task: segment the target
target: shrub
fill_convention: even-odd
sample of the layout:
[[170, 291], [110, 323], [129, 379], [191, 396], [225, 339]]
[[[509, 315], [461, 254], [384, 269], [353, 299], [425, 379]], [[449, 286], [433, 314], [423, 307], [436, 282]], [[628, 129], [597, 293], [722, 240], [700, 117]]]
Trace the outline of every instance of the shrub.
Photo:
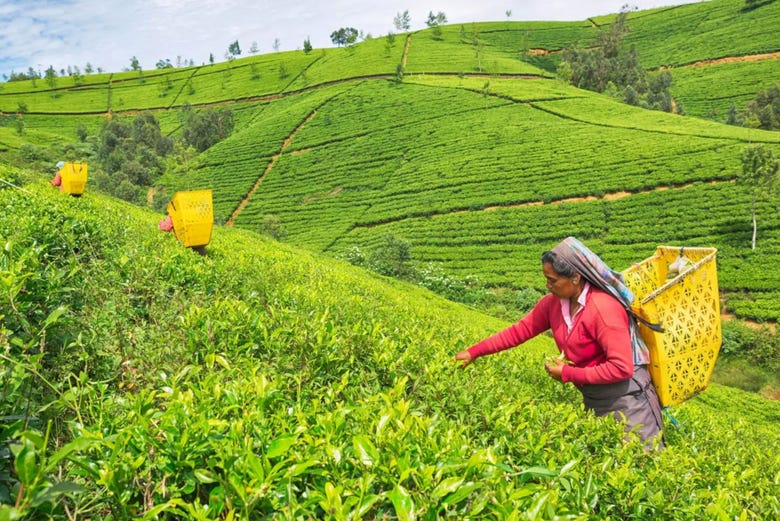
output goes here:
[[409, 278], [414, 271], [410, 264], [411, 258], [410, 247], [409, 243], [394, 236], [389, 234], [384, 236], [382, 244], [374, 249], [369, 256], [368, 263], [370, 269], [384, 275], [400, 278]]
[[283, 240], [286, 236], [286, 231], [284, 226], [276, 215], [265, 215], [259, 227], [259, 232], [264, 235], [271, 237], [276, 240]]
[[722, 331], [723, 341], [721, 350], [722, 354], [729, 358], [739, 358], [775, 371], [780, 370], [780, 337], [765, 326], [757, 329], [736, 321], [723, 322]]

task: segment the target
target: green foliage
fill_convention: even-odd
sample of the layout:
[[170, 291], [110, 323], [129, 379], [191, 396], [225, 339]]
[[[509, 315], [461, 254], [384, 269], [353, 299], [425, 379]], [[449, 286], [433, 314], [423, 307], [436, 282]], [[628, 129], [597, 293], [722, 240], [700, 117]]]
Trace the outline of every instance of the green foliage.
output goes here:
[[330, 37], [332, 42], [339, 47], [346, 46], [354, 44], [357, 40], [358, 34], [358, 30], [352, 27], [348, 27], [344, 28], [343, 27], [338, 29], [331, 33]]
[[22, 172], [16, 169], [7, 168], [3, 165], [0, 165], [0, 189], [6, 189], [11, 188], [14, 186], [22, 186], [24, 178]]
[[738, 179], [738, 181], [751, 188], [754, 194], [765, 193], [777, 188], [780, 164], [774, 157], [772, 150], [769, 150], [760, 145], [753, 145], [745, 148], [741, 157], [742, 163], [742, 172]]
[[770, 399], [777, 399], [780, 391], [780, 339], [773, 327], [766, 325], [759, 326], [743, 324], [737, 321], [725, 321], [723, 325], [723, 341], [718, 362], [713, 373], [713, 381], [726, 385], [761, 394]]
[[[702, 118], [742, 125], [742, 115], [748, 103], [755, 101], [757, 92], [770, 89], [780, 73], [780, 62], [769, 59], [757, 61], [740, 61], [678, 67], [671, 69], [674, 79], [674, 83], [670, 90], [676, 100], [684, 100], [687, 114]], [[733, 105], [736, 117], [728, 118]]]
[[776, 130], [780, 129], [780, 84], [774, 84], [767, 89], [759, 91], [754, 100], [748, 102], [743, 118], [748, 126], [769, 130]]
[[235, 40], [229, 44], [227, 53], [231, 58], [235, 58], [241, 55], [241, 51], [240, 46], [238, 40]]
[[162, 173], [164, 167], [163, 158], [173, 150], [173, 140], [162, 134], [159, 123], [151, 112], [144, 112], [130, 121], [119, 118], [111, 118], [104, 123], [99, 136], [100, 144], [97, 151], [98, 164], [102, 167], [102, 172], [94, 172], [96, 184], [106, 191], [128, 201], [142, 203], [145, 199], [145, 189], [156, 181]]
[[378, 246], [372, 249], [367, 258], [368, 266], [374, 271], [383, 275], [391, 276], [399, 278], [406, 278], [410, 277], [412, 273], [412, 269], [410, 265], [411, 258], [410, 247], [409, 243], [392, 235], [386, 235]]
[[742, 163], [742, 170], [737, 179], [737, 183], [746, 186], [750, 192], [752, 197], [751, 206], [753, 221], [753, 227], [752, 250], [756, 249], [757, 221], [757, 201], [761, 199], [776, 196], [780, 185], [780, 161], [774, 158], [773, 152], [759, 145], [751, 145], [744, 149], [741, 157]]
[[[362, 270], [238, 230], [217, 227], [207, 256], [198, 256], [155, 228], [156, 215], [88, 191], [81, 199], [66, 198], [43, 183], [0, 192], [0, 233], [22, 248], [13, 252], [13, 260], [30, 246], [41, 249], [40, 262], [14, 262], [12, 271], [32, 282], [48, 277], [49, 266], [70, 266], [75, 244], [78, 269], [68, 279], [48, 279], [47, 286], [26, 286], [26, 302], [57, 300], [58, 288], [72, 287], [68, 308], [58, 317], [37, 313], [37, 306], [24, 307], [24, 317], [46, 336], [40, 355], [3, 356], [4, 415], [20, 414], [28, 406], [41, 422], [3, 424], [15, 477], [9, 480], [2, 515], [36, 518], [192, 519], [284, 517], [297, 518], [434, 518], [506, 519], [521, 511], [536, 519], [700, 518], [703, 512], [715, 517], [771, 518], [780, 506], [775, 491], [780, 462], [771, 456], [757, 461], [755, 454], [771, 454], [778, 441], [779, 404], [717, 385], [674, 409], [679, 428], [667, 427], [667, 449], [647, 455], [637, 440], [624, 441], [620, 424], [582, 411], [576, 390], [548, 379], [541, 365], [554, 346], [542, 337], [514, 351], [478, 361], [463, 372], [453, 363], [452, 354], [507, 324], [443, 300], [413, 285], [367, 276]], [[67, 376], [46, 361], [56, 329], [81, 333], [81, 341], [70, 350], [109, 354], [113, 370], [94, 377], [89, 367]], [[0, 340], [4, 353], [18, 349], [7, 324]], [[59, 392], [29, 394], [27, 390], [48, 387]], [[41, 334], [22, 344], [42, 345]]]
[[402, 32], [410, 30], [411, 18], [407, 9], [403, 13], [399, 12], [395, 15], [393, 23], [397, 31]]
[[641, 65], [637, 48], [633, 44], [626, 50], [623, 42], [629, 30], [627, 25], [628, 11], [623, 9], [612, 22], [608, 30], [600, 32], [596, 37], [595, 46], [583, 48], [565, 48], [557, 73], [559, 77], [580, 88], [600, 92], [604, 92], [629, 104], [666, 112], [676, 112], [670, 92], [672, 77], [668, 70], [655, 75], [648, 81], [645, 70]]
[[273, 215], [265, 215], [259, 227], [258, 232], [264, 235], [266, 235], [276, 240], [283, 240], [287, 234], [284, 226], [279, 219], [279, 218]]
[[723, 324], [723, 343], [721, 351], [726, 357], [741, 359], [759, 367], [769, 373], [777, 373], [780, 369], [780, 338], [767, 326], [757, 328], [748, 326], [735, 321], [730, 321]]
[[195, 111], [186, 107], [183, 113], [182, 136], [185, 143], [200, 152], [204, 151], [230, 135], [234, 127], [233, 114], [230, 109], [215, 109], [211, 108]]

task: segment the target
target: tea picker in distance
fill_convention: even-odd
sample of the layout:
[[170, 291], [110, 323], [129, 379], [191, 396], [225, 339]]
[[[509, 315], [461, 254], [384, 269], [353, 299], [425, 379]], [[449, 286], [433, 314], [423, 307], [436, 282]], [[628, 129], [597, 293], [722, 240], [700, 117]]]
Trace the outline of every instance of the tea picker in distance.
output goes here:
[[553, 380], [574, 384], [582, 394], [585, 407], [599, 416], [610, 414], [619, 421], [625, 420], [626, 431], [634, 429], [648, 448], [663, 447], [661, 408], [647, 365], [650, 360], [648, 349], [639, 334], [635, 314], [628, 312], [635, 296], [625, 285], [621, 274], [613, 271], [595, 254], [575, 238], [569, 237], [550, 250], [542, 254], [542, 267], [550, 293], [542, 298], [526, 316], [506, 329], [458, 353], [454, 359], [461, 361], [464, 368], [477, 358], [517, 346], [550, 329], [563, 358], [554, 358], [545, 364], [545, 369]]
[[61, 161], [57, 163], [57, 170], [55, 176], [50, 182], [51, 186], [59, 187], [62, 192], [77, 198], [81, 196], [85, 190], [88, 177], [88, 164], [84, 162]]
[[56, 165], [56, 172], [54, 178], [50, 182], [51, 186], [60, 187], [60, 190], [62, 190], [62, 181], [61, 170], [65, 163], [64, 161], [59, 161]]
[[176, 192], [167, 207], [167, 217], [158, 222], [158, 229], [167, 232], [173, 231], [177, 239], [185, 246], [190, 248], [205, 256], [205, 248], [210, 241], [213, 225], [212, 190], [197, 190], [195, 191], [182, 191]]

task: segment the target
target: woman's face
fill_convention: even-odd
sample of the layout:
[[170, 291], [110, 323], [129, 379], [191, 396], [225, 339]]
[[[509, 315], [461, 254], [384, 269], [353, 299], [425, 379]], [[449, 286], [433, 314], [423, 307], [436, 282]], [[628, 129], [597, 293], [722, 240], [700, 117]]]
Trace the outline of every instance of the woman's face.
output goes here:
[[562, 298], [569, 299], [579, 294], [581, 287], [581, 276], [575, 273], [571, 278], [561, 275], [555, 271], [550, 263], [543, 263], [543, 272], [547, 281], [546, 285], [549, 291], [558, 298]]

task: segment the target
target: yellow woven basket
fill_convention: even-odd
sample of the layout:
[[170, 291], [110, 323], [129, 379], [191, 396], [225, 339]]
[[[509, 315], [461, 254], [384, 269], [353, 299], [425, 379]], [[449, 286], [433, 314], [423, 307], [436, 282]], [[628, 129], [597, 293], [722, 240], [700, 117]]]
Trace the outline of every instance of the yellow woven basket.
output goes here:
[[88, 174], [88, 167], [87, 163], [79, 162], [66, 162], [60, 169], [61, 183], [62, 191], [71, 195], [82, 195], [85, 190]]
[[[650, 351], [650, 372], [662, 406], [677, 405], [707, 388], [722, 342], [716, 259], [716, 248], [684, 248], [660, 245], [653, 256], [629, 268], [623, 272], [627, 286], [633, 291], [637, 298], [635, 304], [641, 317], [653, 323], [659, 323], [664, 329], [663, 333], [656, 332], [641, 324], [639, 330]], [[681, 254], [693, 263], [677, 275], [667, 280], [670, 265], [674, 263]]]
[[213, 225], [212, 190], [197, 190], [195, 191], [181, 191], [176, 193], [168, 205], [168, 212], [172, 219], [174, 235], [187, 247], [198, 247], [207, 245], [210, 241]]

